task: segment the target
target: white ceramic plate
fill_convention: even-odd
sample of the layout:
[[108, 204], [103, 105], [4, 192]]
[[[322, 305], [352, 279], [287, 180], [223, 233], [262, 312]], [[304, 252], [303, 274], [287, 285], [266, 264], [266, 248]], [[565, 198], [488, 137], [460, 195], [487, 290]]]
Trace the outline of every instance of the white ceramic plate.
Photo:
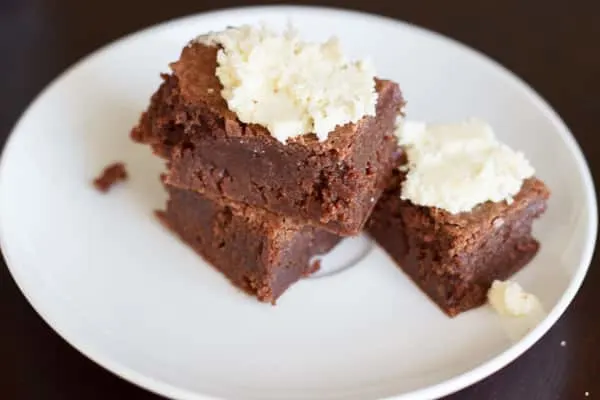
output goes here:
[[[17, 124], [3, 155], [0, 177], [0, 225], [3, 251], [17, 283], [40, 315], [72, 345], [101, 365], [128, 380], [172, 398], [303, 399], [431, 398], [453, 392], [498, 370], [536, 342], [565, 310], [584, 278], [594, 246], [597, 216], [593, 185], [582, 154], [564, 123], [536, 93], [506, 70], [476, 52], [436, 34], [389, 19], [350, 12], [312, 8], [280, 7], [229, 10], [181, 19], [132, 35], [100, 50], [69, 69], [40, 95]], [[176, 60], [183, 45], [196, 34], [238, 24], [264, 21], [282, 26], [290, 19], [311, 40], [337, 34], [351, 56], [372, 56], [380, 75], [399, 81], [409, 102], [409, 117], [429, 121], [453, 121], [474, 115], [489, 120], [506, 143], [525, 151], [553, 192], [547, 213], [534, 229], [543, 247], [531, 265], [515, 277], [525, 288], [538, 295], [549, 314], [526, 336], [518, 341], [488, 306], [452, 319], [446, 317], [412, 285], [383, 252], [374, 246], [350, 268], [331, 276], [302, 281], [286, 293], [275, 307], [261, 304], [233, 289], [222, 277], [164, 229], [151, 213], [166, 200], [157, 178], [162, 166], [145, 147], [131, 143], [128, 135], [170, 61]], [[107, 195], [99, 195], [89, 181], [112, 160], [124, 160], [132, 179]], [[369, 247], [364, 237], [345, 244], [324, 262], [329, 269], [357, 256], [346, 251]]]

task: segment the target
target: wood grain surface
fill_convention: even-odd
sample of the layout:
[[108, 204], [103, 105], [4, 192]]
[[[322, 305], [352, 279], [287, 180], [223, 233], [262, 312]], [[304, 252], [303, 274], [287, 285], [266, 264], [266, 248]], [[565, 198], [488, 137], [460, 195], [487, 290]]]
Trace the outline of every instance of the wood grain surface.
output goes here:
[[[600, 168], [600, 1], [508, 0], [412, 0], [339, 0], [302, 3], [351, 8], [394, 17], [446, 34], [484, 52], [515, 72], [532, 86], [555, 107], [575, 134], [597, 178]], [[39, 91], [65, 68], [94, 49], [130, 32], [176, 17], [212, 9], [254, 4], [250, 2], [230, 0], [151, 1], [147, 0], [0, 0], [0, 144], [4, 142], [16, 120]], [[0, 399], [141, 399], [150, 400], [159, 398], [120, 379], [91, 362], [71, 347], [40, 319], [21, 294], [1, 260], [0, 278]], [[596, 256], [583, 287], [566, 313], [543, 339], [516, 361], [487, 379], [447, 398], [454, 400], [518, 400], [589, 399], [600, 398], [600, 320], [598, 313], [600, 302], [600, 271]]]

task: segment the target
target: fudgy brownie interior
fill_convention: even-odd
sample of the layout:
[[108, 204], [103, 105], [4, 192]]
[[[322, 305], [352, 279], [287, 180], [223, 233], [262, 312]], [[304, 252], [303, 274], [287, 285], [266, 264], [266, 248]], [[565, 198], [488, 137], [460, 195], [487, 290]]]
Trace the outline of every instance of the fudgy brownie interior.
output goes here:
[[302, 225], [283, 217], [242, 204], [215, 202], [197, 193], [172, 187], [166, 185], [170, 197], [165, 212], [160, 214], [165, 224], [208, 262], [225, 275], [234, 285], [262, 301], [273, 303], [290, 285], [314, 271], [314, 266], [310, 265], [311, 257], [328, 252], [342, 239], [329, 232], [310, 226]]

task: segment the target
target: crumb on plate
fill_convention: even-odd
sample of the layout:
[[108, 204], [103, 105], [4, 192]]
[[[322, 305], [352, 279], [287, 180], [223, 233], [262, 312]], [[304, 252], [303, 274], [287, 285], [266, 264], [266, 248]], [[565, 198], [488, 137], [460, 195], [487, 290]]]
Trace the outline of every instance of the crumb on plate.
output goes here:
[[306, 276], [309, 276], [319, 271], [321, 267], [321, 260], [319, 259], [315, 259], [311, 264], [310, 269], [306, 272]]
[[93, 180], [94, 187], [101, 192], [105, 193], [109, 191], [113, 185], [119, 182], [127, 180], [128, 176], [124, 163], [120, 162], [116, 162], [105, 167], [101, 174]]

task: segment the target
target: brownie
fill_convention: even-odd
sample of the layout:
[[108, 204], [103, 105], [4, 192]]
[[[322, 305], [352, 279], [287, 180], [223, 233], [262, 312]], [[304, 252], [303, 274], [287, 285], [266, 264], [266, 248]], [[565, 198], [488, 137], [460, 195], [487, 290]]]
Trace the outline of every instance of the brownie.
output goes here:
[[217, 48], [194, 43], [184, 49], [179, 60], [171, 65], [173, 74], [163, 76], [164, 81], [152, 98], [148, 109], [132, 132], [133, 140], [152, 145], [154, 152], [171, 161], [167, 180], [170, 185], [203, 193], [215, 198], [225, 198], [256, 206], [318, 226], [343, 235], [357, 234], [362, 228], [382, 190], [377, 181], [391, 172], [386, 168], [396, 147], [396, 139], [393, 134], [395, 121], [404, 103], [398, 85], [390, 81], [376, 79], [374, 83], [379, 96], [375, 116], [364, 117], [358, 123], [339, 126], [321, 143], [314, 134], [305, 134], [281, 143], [260, 125], [242, 123], [229, 108], [220, 94], [222, 87], [215, 73]]
[[265, 302], [275, 303], [276, 299], [292, 284], [315, 270], [315, 266], [311, 262], [311, 257], [328, 252], [341, 240], [339, 236], [318, 228], [300, 225], [288, 219], [263, 210], [231, 202], [222, 204], [209, 199], [196, 192], [184, 190], [166, 185], [170, 197], [165, 211], [159, 214], [165, 224], [209, 263], [222, 273], [237, 287]]
[[543, 182], [535, 178], [525, 180], [520, 191], [510, 204], [506, 202], [487, 202], [476, 207], [470, 212], [451, 214], [442, 209], [418, 206], [399, 198], [403, 174], [396, 170], [388, 187], [377, 204], [367, 225], [368, 231], [377, 242], [398, 264], [401, 268], [443, 311], [452, 316], [481, 305], [486, 301], [487, 292], [495, 279], [505, 280], [525, 266], [537, 253], [540, 244], [532, 237], [532, 222], [545, 211], [549, 192]]

